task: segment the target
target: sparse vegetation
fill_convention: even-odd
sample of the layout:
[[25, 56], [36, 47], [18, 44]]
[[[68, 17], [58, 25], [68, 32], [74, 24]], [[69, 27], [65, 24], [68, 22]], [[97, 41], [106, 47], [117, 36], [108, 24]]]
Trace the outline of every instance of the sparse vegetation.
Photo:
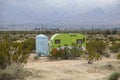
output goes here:
[[71, 46], [71, 48], [69, 48], [66, 44], [64, 48], [55, 49], [57, 48], [55, 48], [51, 51], [50, 56], [55, 58], [58, 59], [56, 58], [67, 59], [74, 59], [74, 58], [82, 56], [84, 53], [85, 52], [81, 50], [83, 49], [79, 46], [73, 43]]
[[111, 51], [115, 53], [119, 52], [120, 50], [120, 43], [114, 43], [116, 44], [112, 44], [112, 46], [110, 48]]
[[35, 55], [34, 58], [36, 60], [40, 59], [39, 58], [39, 56]]
[[[28, 72], [20, 65], [28, 62], [27, 61], [27, 60], [31, 52], [33, 52], [34, 49], [35, 51], [35, 36], [41, 33], [41, 31], [13, 31], [11, 32], [0, 32], [0, 70], [0, 80], [17, 80], [15, 79], [21, 80], [19, 79], [23, 80], [26, 76], [32, 74]], [[73, 46], [72, 48], [68, 48], [66, 44], [65, 47], [66, 48], [55, 49], [51, 51], [50, 57], [58, 59], [58, 58], [65, 59], [74, 59], [77, 57], [83, 57], [85, 53], [85, 59], [87, 56], [88, 62], [92, 63], [96, 60], [101, 60], [103, 55], [108, 58], [108, 56], [110, 60], [111, 58], [115, 54], [112, 54], [110, 53], [113, 52], [119, 53], [118, 56], [117, 54], [117, 59], [120, 59], [120, 55], [119, 51], [120, 51], [120, 42], [119, 34], [120, 36], [120, 31], [115, 32], [117, 31], [108, 30], [107, 32], [103, 30], [104, 31], [93, 31], [95, 30], [90, 31], [86, 31], [86, 32], [77, 30], [79, 31], [70, 31], [73, 33], [77, 33], [75, 32], [82, 33], [87, 33], [86, 37], [87, 37], [87, 54], [79, 48], [74, 44], [71, 45]], [[114, 66], [116, 65], [108, 65], [101, 67], [105, 70], [109, 70], [109, 71], [117, 69]], [[116, 71], [115, 73], [111, 74], [109, 78], [109, 80], [115, 80], [119, 77], [115, 77], [119, 75], [118, 74]], [[57, 31], [44, 31], [44, 32], [49, 38]], [[110, 43], [108, 48], [112, 52], [107, 51], [109, 52], [104, 51], [106, 50], [106, 44], [107, 46], [109, 42]], [[58, 33], [69, 33], [69, 31], [58, 31]], [[50, 67], [50, 72], [48, 71], [48, 67], [47, 70], [44, 71], [47, 73], [51, 73], [51, 69]], [[74, 72], [74, 73], [80, 73], [81, 71], [81, 69]], [[55, 64], [55, 68], [52, 64], [52, 68], [57, 69], [56, 65]], [[45, 70], [39, 70], [41, 71], [37, 71], [37, 73], [42, 73], [40, 72]], [[90, 71], [96, 73], [94, 72], [98, 70], [94, 70], [94, 69]], [[34, 59], [38, 59], [38, 56], [35, 56]], [[90, 65], [90, 69], [95, 65]], [[13, 66], [13, 62], [14, 64], [14, 66], [16, 65], [18, 67], [14, 67]], [[78, 64], [76, 65], [78, 66], [83, 65], [80, 63], [80, 65]], [[80, 59], [78, 63], [80, 62], [82, 61]], [[73, 65], [73, 61], [71, 65], [69, 65], [69, 66]], [[61, 71], [61, 66], [59, 66], [59, 67]], [[88, 65], [89, 64], [82, 64], [84, 65]], [[75, 69], [77, 68], [75, 65]], [[49, 63], [48, 61], [47, 65]], [[44, 65], [43, 69], [45, 67]], [[66, 65], [68, 62], [65, 64]], [[58, 65], [60, 64], [59, 62]], [[64, 68], [63, 71], [64, 73]], [[110, 58], [110, 54], [111, 56]], [[9, 67], [11, 66], [13, 67]], [[67, 65], [66, 67], [68, 67]], [[101, 70], [100, 72], [102, 72]], [[104, 74], [104, 71], [103, 72]], [[45, 76], [46, 78], [46, 75]]]
[[117, 59], [120, 59], [120, 52], [117, 56]]
[[102, 55], [103, 55], [106, 48], [106, 46], [107, 44], [100, 40], [92, 40], [87, 43], [88, 56], [87, 60], [88, 58], [88, 63], [91, 63], [89, 64], [93, 63], [94, 60], [98, 60], [102, 59]]
[[24, 67], [18, 64], [12, 64], [8, 66], [7, 67], [7, 68], [3, 70], [0, 70], [0, 80], [24, 80], [25, 77], [31, 74], [30, 73], [30, 72], [23, 68]]
[[17, 42], [15, 42], [11, 41], [10, 36], [9, 34], [4, 34], [3, 40], [0, 41], [1, 42], [0, 45], [0, 67], [1, 69], [5, 69], [7, 66], [8, 65], [9, 65], [14, 62], [14, 63], [23, 64], [21, 63], [26, 63], [29, 56], [32, 51], [35, 47], [34, 45], [35, 43], [33, 39], [29, 39], [19, 43]]
[[6, 33], [5, 33], [0, 41], [0, 80], [16, 80], [20, 79], [23, 80], [28, 74], [26, 70], [21, 66], [21, 64], [26, 63], [29, 56], [33, 49], [34, 50], [35, 48], [35, 41], [34, 39], [30, 39], [24, 40], [20, 42], [15, 41], [17, 40], [10, 39], [12, 38], [10, 34]]
[[115, 72], [113, 73], [109, 76], [108, 80], [118, 80], [120, 77], [120, 73], [119, 72]]
[[107, 52], [104, 56], [107, 58], [110, 58], [110, 54], [108, 53]]

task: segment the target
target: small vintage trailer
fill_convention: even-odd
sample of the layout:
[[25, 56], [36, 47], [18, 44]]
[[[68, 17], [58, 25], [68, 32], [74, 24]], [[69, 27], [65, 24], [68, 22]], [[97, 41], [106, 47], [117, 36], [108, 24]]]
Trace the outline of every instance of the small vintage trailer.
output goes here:
[[56, 34], [52, 36], [50, 40], [50, 51], [54, 48], [64, 47], [65, 45], [70, 46], [72, 45], [72, 43], [76, 44], [81, 46], [84, 51], [86, 48], [86, 39], [84, 35], [82, 34]]

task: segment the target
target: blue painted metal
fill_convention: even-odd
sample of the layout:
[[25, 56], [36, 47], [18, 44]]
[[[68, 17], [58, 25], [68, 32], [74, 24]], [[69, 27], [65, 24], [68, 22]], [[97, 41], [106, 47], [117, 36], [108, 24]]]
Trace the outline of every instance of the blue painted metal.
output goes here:
[[47, 56], [48, 54], [49, 56], [49, 50], [48, 41], [48, 37], [42, 34], [38, 35], [36, 37], [36, 53], [38, 56], [43, 55]]

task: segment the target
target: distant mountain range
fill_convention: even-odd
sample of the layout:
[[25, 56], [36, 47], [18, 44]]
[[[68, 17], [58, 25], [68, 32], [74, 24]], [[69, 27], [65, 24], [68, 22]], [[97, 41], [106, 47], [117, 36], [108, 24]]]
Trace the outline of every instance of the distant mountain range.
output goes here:
[[[84, 27], [84, 26], [88, 27], [95, 26], [95, 27], [97, 26], [101, 28], [101, 26], [112, 27], [117, 27], [115, 26], [119, 27], [120, 25], [120, 1], [117, 1], [119, 2], [109, 7], [104, 9], [99, 7], [97, 7], [88, 11], [84, 13], [82, 13], [79, 11], [76, 13], [72, 12], [68, 10], [69, 11], [66, 11], [63, 9], [56, 8], [52, 9], [53, 10], [48, 13], [44, 13], [32, 12], [32, 11], [20, 8], [15, 8], [14, 6], [14, 10], [10, 10], [9, 6], [8, 9], [7, 9], [9, 13], [10, 14], [6, 13], [2, 13], [2, 15], [0, 12], [0, 28], [2, 28], [6, 26], [7, 27], [11, 27], [7, 25], [7, 26], [4, 24], [15, 24], [14, 27], [21, 27], [20, 24], [22, 24], [23, 29], [24, 27], [24, 22], [29, 24], [29, 25], [33, 24], [39, 24], [39, 26], [34, 26], [32, 25], [32, 27], [40, 27], [42, 23], [43, 24], [44, 24], [50, 27], [54, 26], [54, 27], [58, 26], [58, 27], [62, 25], [62, 26], [66, 27], [73, 26], [73, 25], [79, 27]], [[52, 25], [50, 25], [48, 24], [52, 24]], [[53, 25], [53, 24], [57, 24], [55, 25]], [[11, 8], [13, 8], [12, 6]], [[73, 10], [74, 12], [74, 9]], [[27, 26], [26, 27], [27, 29]]]
[[63, 21], [66, 21], [64, 19], [68, 18], [66, 19], [71, 20], [71, 22], [75, 23], [86, 24], [94, 24], [92, 25], [97, 24], [109, 24], [107, 25], [112, 24], [120, 24], [120, 4], [118, 4], [114, 6], [107, 9], [107, 10], [100, 8], [96, 8], [90, 11], [83, 14], [79, 14], [78, 12], [78, 14], [63, 18]]

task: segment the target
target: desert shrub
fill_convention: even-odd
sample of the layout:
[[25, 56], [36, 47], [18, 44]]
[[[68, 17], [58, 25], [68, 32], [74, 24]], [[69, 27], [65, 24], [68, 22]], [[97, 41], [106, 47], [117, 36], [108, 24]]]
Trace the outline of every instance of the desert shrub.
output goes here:
[[3, 37], [3, 39], [4, 40], [0, 41], [0, 67], [1, 69], [5, 69], [7, 66], [8, 65], [9, 65], [14, 62], [14, 63], [23, 64], [21, 63], [26, 63], [28, 58], [30, 54], [30, 53], [34, 47], [32, 45], [28, 45], [31, 44], [33, 42], [30, 38], [30, 40], [26, 40], [26, 41], [20, 43], [14, 42], [12, 41], [10, 35], [9, 34], [5, 34]]
[[101, 40], [90, 40], [87, 44], [87, 48], [89, 55], [88, 53], [88, 57], [87, 60], [88, 58], [88, 63], [93, 63], [93, 60], [98, 60], [102, 59], [102, 55], [103, 55], [106, 48], [107, 43], [105, 43]]
[[115, 72], [111, 74], [108, 78], [108, 80], [118, 80], [120, 76], [120, 73], [119, 72]]
[[1, 69], [5, 69], [7, 67], [8, 61], [8, 54], [4, 54], [6, 53], [5, 49], [6, 50], [4, 46], [4, 43], [0, 42], [0, 67]]
[[105, 32], [106, 35], [110, 35], [111, 33], [111, 32], [108, 28]]
[[110, 54], [106, 53], [105, 56], [105, 57], [110, 58]]
[[39, 59], [39, 56], [35, 55], [37, 56], [34, 56], [34, 59], [37, 60]]
[[0, 80], [16, 80], [21, 79], [22, 80], [27, 76], [29, 76], [27, 75], [31, 73], [29, 72], [25, 69], [23, 68], [24, 67], [18, 64], [12, 64], [8, 66], [7, 67], [7, 68], [3, 70], [0, 70]]
[[117, 34], [117, 29], [113, 30], [112, 29], [112, 33], [113, 35]]
[[120, 59], [120, 52], [117, 56], [117, 59]]
[[0, 67], [1, 69], [5, 69], [6, 68], [8, 63], [6, 62], [8, 62], [7, 59], [6, 55], [0, 52]]
[[113, 44], [110, 48], [111, 51], [115, 53], [118, 52], [119, 52], [120, 48], [120, 43], [116, 43], [118, 44]]
[[63, 48], [65, 49], [61, 49], [57, 52], [60, 52], [57, 54], [60, 54], [60, 58], [63, 59], [68, 59], [70, 55], [70, 49], [67, 47]]
[[94, 56], [92, 51], [91, 50], [89, 55], [88, 53], [87, 61], [88, 59], [88, 64], [92, 64], [94, 59]]
[[80, 57], [80, 55], [83, 55], [84, 51], [81, 50], [83, 49], [79, 46], [75, 44], [72, 44], [70, 49], [66, 44], [64, 47], [65, 48], [60, 48], [59, 46], [59, 49], [54, 48], [50, 53], [50, 56], [55, 58], [58, 59], [56, 58], [67, 59], [72, 59], [78, 57]]
[[103, 55], [104, 56], [107, 58], [110, 58], [111, 55], [107, 52], [104, 52]]
[[58, 49], [54, 48], [53, 48], [50, 53], [50, 57], [52, 58], [56, 58], [56, 59], [61, 55], [59, 54], [58, 53]]
[[80, 44], [79, 46], [76, 44], [72, 43], [71, 47], [72, 46], [72, 48], [70, 50], [70, 51], [74, 58], [75, 57], [79, 57], [83, 54], [84, 50], [83, 52], [82, 47]]
[[114, 43], [116, 40], [114, 37], [109, 37], [109, 40]]

